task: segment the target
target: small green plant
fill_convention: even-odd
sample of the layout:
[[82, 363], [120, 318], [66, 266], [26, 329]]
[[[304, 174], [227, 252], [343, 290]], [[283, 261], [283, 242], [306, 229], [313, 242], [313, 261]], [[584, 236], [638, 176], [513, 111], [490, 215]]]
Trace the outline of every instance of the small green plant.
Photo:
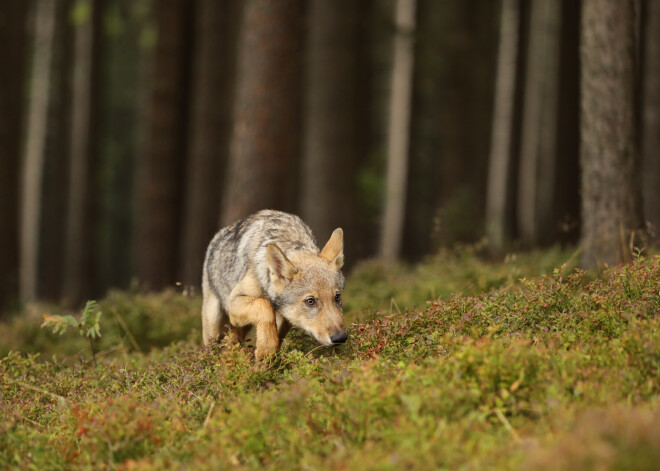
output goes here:
[[70, 315], [63, 315], [65, 316], [44, 314], [41, 327], [52, 327], [53, 333], [63, 335], [69, 326], [77, 328], [81, 336], [85, 336], [89, 339], [91, 348], [93, 361], [96, 367], [95, 352], [93, 338], [101, 338], [100, 327], [100, 320], [102, 313], [101, 311], [94, 312], [97, 305], [96, 301], [92, 300], [87, 302], [82, 312], [80, 320], [76, 320], [76, 318]]

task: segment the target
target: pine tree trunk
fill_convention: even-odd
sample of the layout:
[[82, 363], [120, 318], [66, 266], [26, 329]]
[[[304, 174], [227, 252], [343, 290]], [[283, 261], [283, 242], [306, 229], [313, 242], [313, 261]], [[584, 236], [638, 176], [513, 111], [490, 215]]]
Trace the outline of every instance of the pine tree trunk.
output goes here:
[[655, 242], [660, 242], [660, 3], [656, 0], [647, 1], [647, 17], [645, 45], [646, 46], [643, 88], [642, 168], [643, 184], [644, 218], [650, 229], [649, 232]]
[[24, 84], [25, 68], [27, 4], [21, 0], [7, 3], [0, 11], [0, 69], [11, 73], [0, 73], [0, 319], [10, 304], [18, 300], [19, 253], [19, 183], [21, 144], [24, 102]]
[[554, 221], [559, 222], [559, 231], [553, 240], [563, 243], [577, 244], [579, 239], [580, 196], [579, 191], [580, 172], [579, 167], [580, 139], [580, 64], [579, 49], [581, 4], [572, 0], [562, 0], [561, 8], [562, 12], [561, 25], [560, 66], [557, 126], [557, 145], [554, 190]]
[[42, 192], [48, 198], [44, 198], [41, 210], [40, 249], [38, 272], [39, 276], [38, 298], [58, 302], [62, 299], [63, 273], [66, 262], [65, 245], [66, 233], [70, 147], [70, 114], [72, 88], [73, 38], [73, 26], [71, 20], [71, 11], [74, 0], [59, 0], [56, 15], [51, 85], [51, 95], [48, 114], [46, 152], [44, 158], [44, 172]]
[[187, 119], [187, 99], [188, 81], [192, 11], [190, 3], [186, 0], [158, 0], [155, 5], [159, 34], [154, 54], [148, 110], [148, 126], [143, 159], [138, 169], [137, 182], [137, 195], [138, 201], [136, 253], [136, 272], [139, 279], [152, 289], [160, 289], [176, 281], [181, 215], [181, 194], [183, 190], [183, 159], [186, 147], [185, 134]]
[[495, 83], [495, 99], [492, 125], [486, 207], [486, 231], [490, 246], [495, 252], [501, 252], [511, 240], [511, 223], [513, 216], [513, 203], [509, 189], [513, 173], [512, 163], [513, 151], [512, 140], [514, 136], [514, 107], [518, 54], [520, 11], [520, 0], [502, 0], [501, 11], [497, 68]]
[[[135, 221], [140, 181], [136, 177], [137, 170], [142, 166], [146, 151], [145, 143], [149, 121], [150, 61], [154, 48], [143, 46], [145, 32], [152, 32], [153, 2], [147, 2], [149, 17], [128, 14], [122, 24], [122, 34], [105, 35], [102, 46], [103, 61], [102, 100], [103, 110], [99, 136], [100, 160], [97, 181], [97, 243], [96, 252], [97, 276], [96, 283], [101, 291], [114, 287], [122, 288], [127, 287], [134, 276], [137, 259], [137, 236], [138, 226]], [[122, 0], [119, 8], [125, 8], [137, 2]]]
[[227, 225], [260, 209], [269, 208], [293, 211], [298, 187], [298, 165], [301, 97], [302, 45], [303, 14], [305, 2], [301, 0], [249, 0], [244, 2], [244, 10], [239, 42], [236, 91], [233, 115], [233, 126], [225, 192], [223, 196], [222, 225]]
[[486, 196], [489, 141], [481, 137], [490, 133], [492, 121], [493, 82], [496, 68], [497, 20], [499, 13], [498, 3], [486, 0], [471, 0], [463, 2], [419, 2], [415, 39], [415, 61], [408, 182], [403, 249], [402, 255], [411, 260], [416, 260], [445, 246], [461, 241], [473, 241], [482, 237]]
[[65, 251], [67, 263], [65, 264], [63, 297], [68, 304], [77, 304], [85, 297], [91, 297], [94, 293], [95, 266], [94, 261], [94, 247], [97, 179], [96, 175], [98, 151], [97, 139], [98, 121], [97, 111], [99, 92], [99, 82], [100, 44], [103, 13], [103, 2], [99, 0], [90, 1], [90, 17], [81, 19], [81, 23], [74, 25], [74, 49], [71, 118], [71, 150], [69, 166], [67, 226]]
[[556, 157], [559, 68], [559, 34], [561, 1], [532, 0], [526, 82], [520, 163], [518, 205], [518, 230], [521, 241], [528, 246], [533, 246], [547, 241], [553, 230], [553, 214], [555, 167]]
[[635, 0], [583, 0], [581, 47], [582, 72], [581, 99], [582, 233], [582, 267], [591, 268], [603, 263], [614, 264], [630, 259], [630, 242], [642, 225], [637, 168], [638, 156], [635, 91], [637, 58]]
[[38, 0], [36, 4], [35, 19], [35, 34], [28, 115], [26, 147], [22, 178], [20, 250], [20, 287], [21, 297], [25, 300], [35, 300], [37, 293], [37, 287], [39, 256], [40, 217], [41, 213], [43, 168], [47, 130], [47, 119], [49, 106], [51, 69], [57, 0]]
[[218, 230], [223, 178], [228, 154], [231, 111], [230, 105], [233, 94], [233, 74], [235, 69], [236, 23], [239, 11], [238, 2], [219, 2], [215, 0], [200, 0], [196, 14], [196, 52], [194, 68], [193, 107], [190, 124], [190, 147], [187, 165], [186, 200], [183, 216], [183, 232], [180, 263], [181, 271], [180, 281], [187, 285], [199, 286], [201, 282], [202, 265], [206, 248], [213, 235]]
[[359, 2], [352, 0], [315, 0], [310, 3], [306, 63], [308, 67], [306, 73], [304, 152], [302, 183], [301, 214], [319, 240], [326, 240], [337, 226], [344, 226], [346, 241], [347, 259], [351, 259], [354, 254], [356, 231], [351, 232], [348, 228], [355, 228], [357, 223], [357, 183], [356, 174], [362, 151], [361, 139], [365, 130], [361, 129], [364, 105], [360, 95], [360, 16], [362, 8]]
[[394, 44], [394, 59], [390, 97], [388, 155], [388, 163], [386, 181], [387, 188], [383, 221], [381, 229], [380, 256], [387, 260], [396, 259], [400, 255], [404, 224], [409, 146], [413, 63], [413, 38], [415, 23], [416, 0], [396, 0], [395, 24], [397, 29]]
[[447, 71], [454, 70], [451, 51], [443, 39], [451, 36], [456, 23], [455, 10], [445, 2], [420, 2], [416, 14], [418, 21], [415, 26], [414, 61], [410, 126], [410, 148], [408, 160], [406, 202], [401, 256], [416, 261], [431, 251], [438, 219], [438, 203], [441, 199], [440, 194], [444, 187], [442, 183], [444, 158], [438, 157], [445, 154], [443, 146], [446, 142], [442, 137], [443, 114], [448, 111], [446, 96], [442, 93], [449, 89], [447, 85]]

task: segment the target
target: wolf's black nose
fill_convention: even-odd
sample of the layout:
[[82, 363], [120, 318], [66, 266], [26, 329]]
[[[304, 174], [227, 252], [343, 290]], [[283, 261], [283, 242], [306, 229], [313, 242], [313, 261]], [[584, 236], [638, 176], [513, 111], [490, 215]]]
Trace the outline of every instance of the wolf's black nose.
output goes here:
[[346, 332], [341, 332], [333, 335], [330, 338], [333, 344], [337, 344], [346, 342], [348, 336]]

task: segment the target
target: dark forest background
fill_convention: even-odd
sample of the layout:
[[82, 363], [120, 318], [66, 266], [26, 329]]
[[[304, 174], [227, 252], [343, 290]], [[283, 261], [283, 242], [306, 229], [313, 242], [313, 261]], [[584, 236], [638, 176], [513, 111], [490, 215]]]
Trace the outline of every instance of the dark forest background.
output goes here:
[[501, 256], [510, 251], [559, 244], [578, 245], [584, 268], [621, 262], [654, 241], [660, 220], [660, 0], [5, 0], [0, 3], [0, 305], [10, 311], [22, 302], [41, 299], [72, 305], [103, 295], [109, 288], [198, 286], [205, 247], [219, 228], [264, 207], [296, 212], [309, 224], [322, 244], [336, 226], [344, 227], [348, 264], [370, 257], [416, 261], [446, 245], [480, 242], [485, 256]]

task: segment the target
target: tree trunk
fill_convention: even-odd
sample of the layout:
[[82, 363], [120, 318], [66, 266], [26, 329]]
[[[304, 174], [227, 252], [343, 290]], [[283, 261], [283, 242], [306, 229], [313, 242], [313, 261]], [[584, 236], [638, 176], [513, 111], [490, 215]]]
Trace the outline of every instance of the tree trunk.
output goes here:
[[580, 56], [579, 49], [581, 4], [573, 0], [562, 0], [559, 89], [557, 120], [557, 145], [554, 190], [554, 220], [560, 224], [555, 240], [573, 245], [577, 244], [579, 239], [580, 198], [579, 192], [580, 180], [579, 158], [580, 146]]
[[356, 245], [357, 205], [357, 169], [362, 156], [363, 123], [364, 103], [360, 94], [361, 49], [360, 38], [361, 3], [353, 0], [315, 0], [310, 3], [306, 64], [305, 111], [304, 154], [302, 182], [301, 214], [319, 240], [326, 240], [337, 226], [345, 227], [347, 259], [352, 259]]
[[637, 58], [635, 0], [583, 0], [581, 47], [582, 70], [581, 81], [581, 101], [582, 231], [582, 267], [591, 268], [603, 263], [615, 264], [629, 259], [631, 242], [642, 225], [637, 168], [638, 156], [635, 91]]
[[122, 18], [121, 22], [110, 22], [116, 26], [121, 26], [121, 34], [105, 34], [102, 46], [103, 68], [101, 104], [103, 111], [99, 132], [99, 157], [97, 177], [97, 212], [96, 283], [100, 290], [111, 288], [127, 288], [134, 274], [137, 261], [137, 230], [136, 217], [138, 186], [136, 172], [142, 166], [146, 151], [146, 130], [149, 124], [150, 59], [155, 48], [145, 47], [144, 39], [151, 36], [144, 33], [153, 32], [154, 2], [142, 2], [147, 8], [143, 10], [131, 8], [137, 3], [133, 0], [117, 0], [108, 5], [107, 19], [118, 13]]
[[145, 154], [138, 170], [137, 185], [138, 201], [136, 255], [136, 270], [138, 278], [152, 289], [159, 289], [172, 284], [176, 281], [181, 215], [181, 196], [183, 184], [183, 157], [186, 147], [185, 134], [187, 118], [187, 97], [190, 48], [192, 9], [188, 0], [158, 0], [155, 5], [159, 35], [154, 53], [153, 62]]
[[64, 271], [64, 283], [63, 296], [68, 304], [77, 304], [86, 296], [94, 295], [95, 287], [94, 238], [95, 234], [98, 145], [98, 118], [97, 109], [99, 93], [99, 83], [100, 45], [103, 14], [103, 2], [99, 0], [89, 0], [90, 14], [89, 18], [78, 18], [74, 26], [74, 48], [71, 117], [71, 150], [69, 166], [67, 225], [65, 253], [67, 262]]
[[387, 188], [383, 221], [381, 229], [380, 256], [384, 259], [389, 260], [399, 257], [403, 232], [409, 147], [413, 61], [413, 38], [415, 23], [416, 0], [396, 0], [396, 36], [394, 42], [394, 58], [390, 96], [388, 153], [388, 161], [386, 181]]
[[461, 241], [474, 241], [482, 237], [487, 183], [487, 161], [489, 142], [483, 136], [490, 134], [493, 87], [492, 78], [495, 74], [495, 46], [497, 39], [496, 20], [499, 16], [496, 2], [484, 0], [467, 0], [463, 2], [420, 2], [415, 37], [415, 61], [408, 184], [403, 247], [403, 256], [414, 261], [445, 246]]
[[26, 148], [22, 178], [20, 254], [21, 263], [20, 276], [20, 287], [21, 297], [25, 300], [35, 300], [37, 292], [40, 222], [44, 155], [47, 132], [47, 122], [50, 94], [51, 61], [52, 57], [57, 0], [38, 0], [36, 4], [35, 21], [35, 33], [30, 91], [30, 100], [28, 114]]
[[521, 241], [529, 247], [546, 242], [553, 231], [554, 182], [556, 157], [559, 68], [559, 34], [561, 1], [532, 0], [531, 8], [530, 29], [524, 103], [519, 179], [518, 208], [518, 230]]
[[183, 216], [183, 232], [180, 263], [181, 271], [180, 281], [187, 285], [199, 286], [201, 282], [202, 265], [206, 248], [214, 233], [218, 230], [221, 199], [223, 186], [219, 184], [224, 176], [229, 144], [231, 99], [233, 95], [233, 79], [237, 28], [234, 26], [238, 17], [239, 2], [219, 2], [215, 0], [201, 0], [196, 13], [196, 52], [194, 68], [193, 107], [189, 131], [191, 140], [186, 175], [186, 201]]
[[18, 211], [19, 201], [20, 162], [24, 99], [25, 56], [27, 5], [24, 1], [9, 2], [0, 9], [0, 69], [7, 72], [0, 74], [0, 288], [0, 317], [18, 299], [19, 253], [19, 215]]
[[488, 174], [486, 206], [486, 232], [491, 249], [497, 252], [503, 251], [511, 240], [511, 225], [514, 205], [510, 188], [513, 175], [513, 151], [512, 140], [514, 136], [514, 107], [517, 72], [520, 14], [520, 0], [502, 0], [499, 39], [499, 45], [495, 83], [495, 99], [491, 132], [491, 143]]
[[642, 162], [644, 214], [644, 218], [649, 228], [649, 232], [655, 243], [660, 242], [660, 3], [656, 0], [647, 1], [645, 52], [645, 61], [643, 83], [643, 117], [642, 140]]
[[71, 84], [73, 53], [73, 26], [71, 20], [71, 11], [74, 0], [60, 0], [57, 7], [50, 87], [50, 94], [44, 162], [42, 194], [47, 196], [43, 201], [41, 212], [39, 259], [38, 271], [39, 275], [38, 298], [57, 302], [61, 300], [62, 295], [64, 267], [66, 263], [65, 244], [68, 189], [70, 146], [70, 114], [72, 88]]
[[222, 225], [227, 225], [258, 210], [266, 208], [294, 210], [298, 179], [297, 168], [299, 149], [302, 55], [302, 22], [305, 2], [301, 0], [250, 0], [245, 2], [239, 42], [236, 91], [233, 115], [233, 128], [225, 191], [223, 195]]
[[[447, 71], [456, 69], [450, 59], [451, 50], [446, 47], [446, 38], [451, 36], [456, 23], [453, 5], [449, 8], [446, 2], [419, 2], [416, 14], [418, 21], [415, 26], [414, 61], [410, 126], [410, 147], [408, 160], [406, 202], [401, 256], [412, 261], [417, 261], [432, 251], [432, 241], [437, 222], [439, 194], [444, 185], [440, 183], [444, 173], [442, 169], [445, 142], [441, 134], [443, 115], [447, 110], [444, 92], [448, 90], [447, 81]], [[380, 98], [377, 102], [386, 102]]]

